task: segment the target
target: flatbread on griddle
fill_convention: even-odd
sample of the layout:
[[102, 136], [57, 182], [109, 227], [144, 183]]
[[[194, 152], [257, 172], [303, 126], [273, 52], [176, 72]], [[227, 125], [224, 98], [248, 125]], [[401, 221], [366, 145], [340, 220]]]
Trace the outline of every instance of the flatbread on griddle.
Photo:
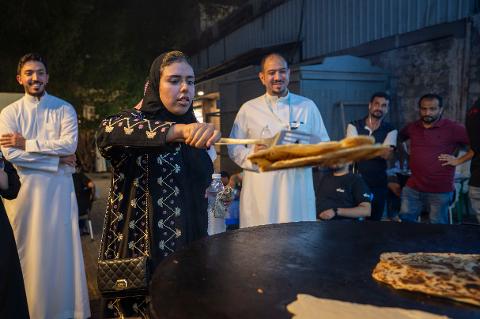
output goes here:
[[292, 319], [448, 319], [447, 316], [440, 315], [412, 309], [389, 307], [381, 307], [372, 305], [355, 303], [337, 300], [316, 297], [306, 294], [297, 294], [297, 300], [287, 305], [287, 310], [294, 315]]
[[409, 253], [409, 254], [393, 252], [381, 254], [380, 261], [373, 270], [372, 277], [397, 289], [422, 292], [432, 295], [451, 299], [462, 302], [480, 306], [480, 255], [474, 254], [434, 253]]

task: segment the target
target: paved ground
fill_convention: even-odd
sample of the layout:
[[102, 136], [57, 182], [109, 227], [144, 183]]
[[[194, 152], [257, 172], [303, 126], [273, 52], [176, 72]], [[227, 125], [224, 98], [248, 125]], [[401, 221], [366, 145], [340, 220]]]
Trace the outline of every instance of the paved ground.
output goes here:
[[107, 200], [110, 182], [110, 173], [103, 173], [101, 174], [88, 174], [90, 178], [94, 181], [96, 186], [99, 190], [100, 198], [93, 203], [91, 217], [93, 226], [94, 240], [92, 241], [89, 236], [82, 236], [82, 242], [85, 266], [86, 268], [87, 282], [89, 293], [92, 315], [92, 319], [100, 318], [100, 294], [97, 288], [96, 279], [98, 253], [103, 225], [103, 221]]

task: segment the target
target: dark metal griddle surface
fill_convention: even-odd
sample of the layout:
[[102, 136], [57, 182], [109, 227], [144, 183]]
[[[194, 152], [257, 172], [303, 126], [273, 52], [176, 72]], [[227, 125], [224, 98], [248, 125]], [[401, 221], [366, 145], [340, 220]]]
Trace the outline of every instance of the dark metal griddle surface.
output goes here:
[[298, 293], [310, 294], [317, 297], [382, 306], [390, 306], [422, 310], [457, 318], [480, 318], [480, 308], [419, 293], [396, 290], [374, 280], [370, 275], [382, 252], [437, 252], [480, 253], [480, 227], [380, 222], [331, 221], [327, 222], [307, 222], [261, 226], [224, 233], [201, 240], [167, 258], [156, 270], [151, 283], [152, 309], [155, 318], [292, 318], [285, 306], [295, 300]]

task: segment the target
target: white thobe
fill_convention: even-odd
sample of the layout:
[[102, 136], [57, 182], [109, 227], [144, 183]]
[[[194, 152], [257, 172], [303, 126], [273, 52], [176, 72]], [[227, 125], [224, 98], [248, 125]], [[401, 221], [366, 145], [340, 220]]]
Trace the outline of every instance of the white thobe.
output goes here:
[[[315, 201], [311, 168], [298, 168], [259, 173], [254, 171], [256, 167], [247, 158], [253, 151], [253, 145], [230, 145], [228, 148], [231, 159], [245, 169], [240, 200], [240, 228], [266, 224], [316, 220]], [[320, 141], [328, 141], [329, 138], [320, 113], [314, 102], [309, 99], [291, 93], [284, 97], [278, 98], [266, 94], [243, 104], [236, 117], [230, 136], [234, 138], [254, 138], [267, 137], [275, 134], [283, 129], [294, 128], [298, 131], [316, 135]]]
[[75, 154], [78, 137], [77, 117], [74, 108], [66, 102], [46, 93], [40, 100], [31, 96], [27, 95], [3, 109], [0, 115], [0, 134], [19, 132], [26, 140], [25, 150], [14, 148], [2, 148], [5, 158], [13, 163], [17, 170], [22, 184], [17, 199], [9, 201], [4, 201], [7, 214], [13, 229], [23, 272], [30, 317], [35, 319], [72, 318], [85, 318], [90, 316], [90, 309], [78, 222], [78, 211], [72, 178], [73, 168], [59, 163], [59, 156]]

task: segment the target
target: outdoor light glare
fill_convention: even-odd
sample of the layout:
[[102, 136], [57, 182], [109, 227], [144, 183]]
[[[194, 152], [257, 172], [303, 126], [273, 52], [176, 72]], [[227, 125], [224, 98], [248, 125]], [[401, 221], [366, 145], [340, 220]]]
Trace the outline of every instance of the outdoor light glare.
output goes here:
[[198, 91], [197, 95], [198, 93], [198, 96], [203, 96], [204, 95], [204, 91]]

